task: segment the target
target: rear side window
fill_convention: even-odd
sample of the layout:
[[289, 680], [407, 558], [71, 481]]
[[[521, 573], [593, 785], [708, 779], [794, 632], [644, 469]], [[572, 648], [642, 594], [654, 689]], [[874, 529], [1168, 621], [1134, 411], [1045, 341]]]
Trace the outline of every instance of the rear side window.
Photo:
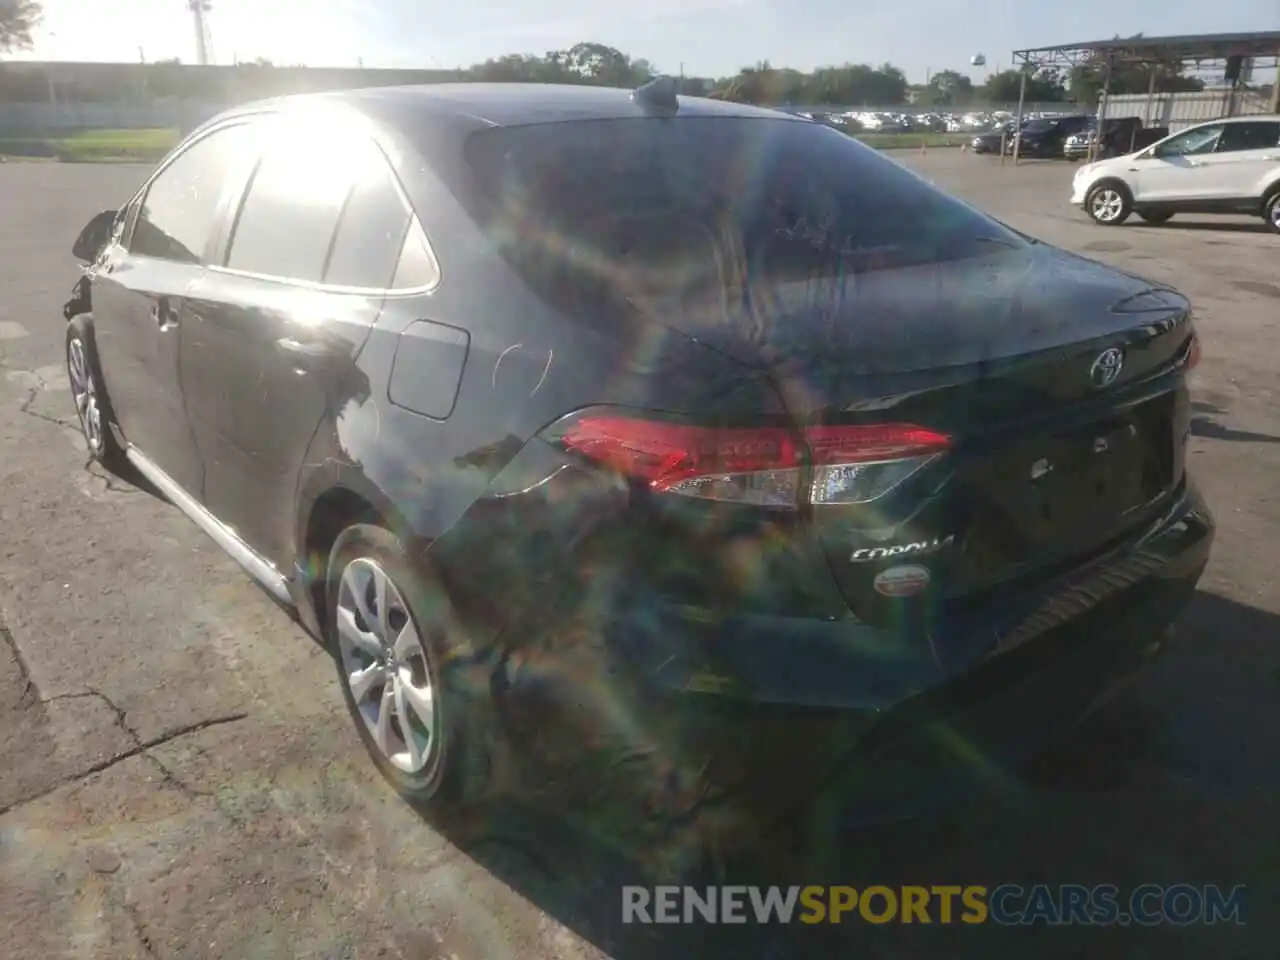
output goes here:
[[1274, 148], [1280, 145], [1280, 122], [1257, 121], [1226, 124], [1217, 147], [1218, 152], [1227, 152]]
[[242, 164], [251, 162], [256, 141], [255, 131], [246, 123], [221, 129], [195, 142], [160, 172], [148, 189], [137, 218], [130, 244], [131, 251], [138, 255], [186, 263], [200, 263], [218, 216], [220, 204], [231, 177], [243, 170]]
[[974, 257], [1026, 241], [845, 134], [819, 124], [779, 119], [691, 117], [667, 121], [642, 118], [503, 127], [472, 134], [465, 149], [469, 181], [458, 195], [498, 249], [534, 289], [559, 308], [575, 314], [606, 309], [683, 310], [741, 301], [744, 285], [767, 304], [771, 285]]
[[391, 285], [410, 224], [412, 215], [397, 189], [391, 172], [380, 151], [371, 142], [358, 169], [355, 183], [343, 211], [324, 280], [328, 284], [382, 289]]
[[342, 208], [358, 174], [349, 149], [327, 137], [309, 137], [292, 130], [271, 140], [251, 181], [236, 223], [226, 263], [229, 268], [286, 279], [320, 282]]
[[434, 286], [439, 279], [440, 268], [425, 234], [415, 217], [411, 224], [402, 247], [396, 272], [392, 286], [397, 289], [426, 288]]

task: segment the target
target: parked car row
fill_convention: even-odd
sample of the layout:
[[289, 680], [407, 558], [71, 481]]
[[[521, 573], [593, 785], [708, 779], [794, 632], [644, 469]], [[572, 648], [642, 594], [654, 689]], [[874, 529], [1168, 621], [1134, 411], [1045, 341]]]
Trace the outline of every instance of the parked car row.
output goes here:
[[[994, 132], [998, 135], [1002, 130], [1011, 129], [1014, 122], [1012, 115], [1004, 111], [958, 115], [952, 112], [934, 111], [911, 113], [896, 111], [841, 111], [799, 112], [800, 116], [853, 132], [863, 131], [875, 133], [920, 133], [924, 132], [970, 134], [984, 134]], [[1057, 115], [1036, 114], [1028, 114], [1024, 119], [1028, 121], [1058, 119]]]
[[1104, 121], [1104, 134], [1099, 142], [1096, 116], [1084, 114], [1058, 117], [1037, 117], [1024, 120], [1019, 131], [1015, 121], [1010, 121], [973, 138], [969, 146], [974, 153], [999, 153], [1003, 147], [1005, 154], [1017, 152], [1019, 156], [1048, 159], [1061, 157], [1078, 161], [1092, 155], [1102, 157], [1126, 154], [1156, 142], [1168, 135], [1168, 127], [1143, 127], [1141, 119], [1134, 117], [1118, 118]]
[[975, 136], [969, 144], [974, 153], [1012, 153], [1016, 150], [1020, 156], [1049, 158], [1062, 157], [1068, 139], [1087, 132], [1095, 122], [1091, 115], [1080, 114], [1057, 117], [1039, 117], [1022, 120], [1021, 128], [1012, 120], [989, 131]]
[[1139, 118], [1127, 117], [1104, 121], [1105, 131], [1099, 143], [1096, 120], [1085, 130], [1068, 137], [1064, 145], [1063, 154], [1066, 159], [1078, 161], [1088, 157], [1103, 158], [1129, 154], [1158, 142], [1170, 134], [1167, 126], [1145, 127]]

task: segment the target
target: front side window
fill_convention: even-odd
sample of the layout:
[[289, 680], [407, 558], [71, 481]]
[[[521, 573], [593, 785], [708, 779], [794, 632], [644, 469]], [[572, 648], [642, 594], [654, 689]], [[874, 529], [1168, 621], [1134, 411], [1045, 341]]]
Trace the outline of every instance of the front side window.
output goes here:
[[1226, 125], [1217, 146], [1217, 152], [1232, 152], [1276, 148], [1280, 143], [1280, 123], [1267, 121], [1233, 123]]
[[252, 156], [255, 140], [253, 129], [246, 123], [217, 130], [195, 142], [160, 172], [147, 190], [132, 234], [131, 251], [138, 255], [186, 263], [199, 263], [215, 226], [224, 192], [231, 178]]
[[1223, 132], [1223, 125], [1213, 125], [1188, 131], [1169, 140], [1158, 151], [1158, 157], [1170, 157], [1194, 155], [1210, 153], [1214, 151]]
[[296, 129], [287, 123], [271, 139], [250, 182], [236, 222], [225, 266], [250, 273], [293, 280], [320, 282], [342, 209], [357, 177], [358, 162], [351, 139]]

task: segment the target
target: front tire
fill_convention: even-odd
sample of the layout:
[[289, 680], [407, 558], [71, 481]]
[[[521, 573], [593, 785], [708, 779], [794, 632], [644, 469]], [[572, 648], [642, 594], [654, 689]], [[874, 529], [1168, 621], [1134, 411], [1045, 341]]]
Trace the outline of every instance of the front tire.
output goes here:
[[1137, 211], [1139, 217], [1145, 222], [1152, 225], [1160, 225], [1166, 223], [1172, 218], [1174, 214], [1168, 211]]
[[117, 466], [124, 461], [124, 451], [117, 442], [110, 426], [114, 417], [101, 375], [93, 334], [92, 319], [87, 315], [78, 315], [68, 322], [65, 344], [65, 357], [69, 383], [82, 435], [90, 456], [107, 467]]
[[1264, 219], [1271, 231], [1276, 233], [1280, 233], [1280, 191], [1276, 191], [1264, 205]]
[[1112, 181], [1106, 181], [1095, 185], [1090, 189], [1086, 197], [1085, 206], [1086, 211], [1095, 222], [1105, 226], [1117, 226], [1125, 222], [1132, 212], [1132, 198], [1127, 188], [1123, 184]]
[[404, 798], [439, 813], [479, 798], [488, 781], [486, 729], [493, 709], [488, 684], [467, 666], [475, 663], [448, 599], [438, 584], [423, 582], [396, 536], [380, 526], [359, 523], [346, 529], [336, 541], [330, 555], [325, 625], [345, 702], [363, 744], [381, 774]]

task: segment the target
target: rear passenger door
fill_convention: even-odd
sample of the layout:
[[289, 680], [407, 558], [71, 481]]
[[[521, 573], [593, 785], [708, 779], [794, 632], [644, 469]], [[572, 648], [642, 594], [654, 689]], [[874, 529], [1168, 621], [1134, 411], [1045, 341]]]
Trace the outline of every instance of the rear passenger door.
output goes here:
[[351, 135], [332, 125], [302, 128], [278, 120], [223, 241], [220, 260], [193, 299], [182, 360], [188, 410], [205, 467], [205, 506], [286, 576], [291, 575], [295, 485], [309, 443], [325, 414], [338, 418], [348, 404], [365, 402], [370, 386], [354, 363], [392, 283], [413, 217], [383, 153], [366, 134]]
[[1214, 154], [1208, 159], [1215, 172], [1214, 181], [1218, 197], [1225, 200], [1258, 199], [1280, 160], [1280, 121], [1260, 120], [1227, 123]]

